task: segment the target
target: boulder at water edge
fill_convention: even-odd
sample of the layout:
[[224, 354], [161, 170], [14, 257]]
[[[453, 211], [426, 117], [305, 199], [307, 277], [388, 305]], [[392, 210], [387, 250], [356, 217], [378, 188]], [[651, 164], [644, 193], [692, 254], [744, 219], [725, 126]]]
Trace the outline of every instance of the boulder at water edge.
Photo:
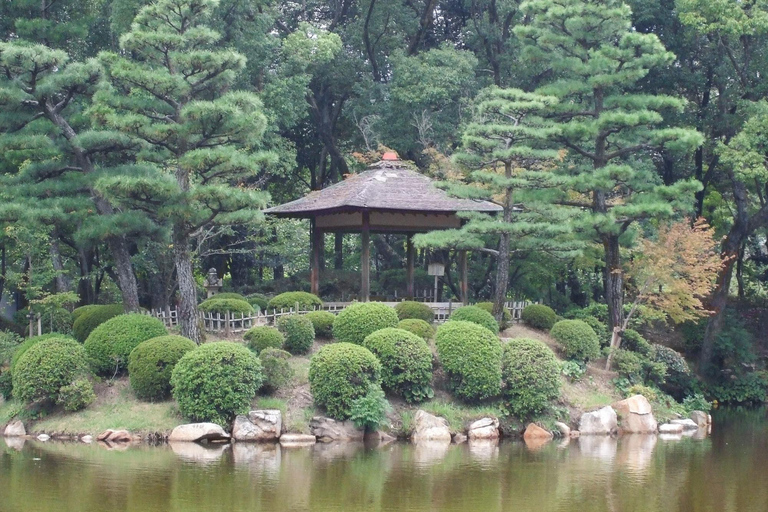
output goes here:
[[617, 432], [617, 417], [616, 413], [612, 407], [608, 406], [596, 411], [585, 413], [582, 415], [579, 426], [579, 431], [581, 436], [588, 435], [608, 435]]
[[196, 423], [182, 425], [175, 427], [168, 438], [169, 441], [180, 442], [218, 441], [230, 440], [230, 436], [226, 433], [222, 427], [213, 423]]
[[564, 423], [560, 422], [556, 422], [555, 425], [559, 432], [563, 438], [570, 438], [571, 434], [571, 430], [569, 426]]
[[26, 436], [26, 430], [24, 425], [22, 421], [18, 420], [12, 422], [7, 425], [4, 431], [4, 437], [21, 437]]
[[692, 411], [690, 415], [690, 419], [696, 423], [698, 427], [705, 427], [709, 425], [709, 415], [702, 411]]
[[538, 440], [550, 440], [554, 437], [552, 433], [537, 425], [533, 423], [529, 423], [524, 433], [523, 437], [525, 441]]
[[495, 418], [487, 417], [474, 422], [469, 426], [468, 435], [469, 440], [477, 440], [484, 439], [491, 440], [499, 438], [499, 420]]
[[697, 423], [690, 419], [686, 418], [684, 419], [674, 419], [669, 422], [672, 424], [677, 425], [681, 425], [684, 430], [697, 430], [699, 427]]
[[663, 424], [659, 426], [658, 431], [661, 434], [681, 434], [683, 431], [683, 426], [679, 424], [666, 423], [668, 424]]
[[653, 415], [651, 406], [646, 397], [639, 395], [635, 395], [617, 402], [612, 406], [616, 413], [620, 422], [620, 431], [623, 433], [657, 433], [658, 424]]
[[97, 436], [97, 441], [112, 443], [124, 443], [131, 442], [133, 438], [132, 434], [126, 430], [115, 430], [109, 429]]
[[417, 443], [425, 441], [433, 441], [451, 443], [451, 432], [447, 421], [443, 418], [432, 415], [422, 410], [418, 410], [414, 417], [414, 432], [412, 436], [412, 442]]
[[311, 433], [318, 438], [316, 439], [321, 442], [346, 441], [362, 441], [364, 436], [364, 430], [356, 427], [352, 421], [339, 421], [325, 417], [318, 416], [312, 418], [309, 425]]
[[291, 447], [292, 446], [301, 446], [314, 445], [317, 441], [315, 435], [304, 434], [290, 433], [286, 433], [281, 435], [280, 439], [279, 439], [281, 446]]
[[238, 415], [235, 420], [233, 425], [232, 436], [235, 441], [266, 442], [274, 442], [278, 440], [281, 434], [282, 428], [282, 416], [280, 410], [257, 410], [249, 412], [248, 416]]

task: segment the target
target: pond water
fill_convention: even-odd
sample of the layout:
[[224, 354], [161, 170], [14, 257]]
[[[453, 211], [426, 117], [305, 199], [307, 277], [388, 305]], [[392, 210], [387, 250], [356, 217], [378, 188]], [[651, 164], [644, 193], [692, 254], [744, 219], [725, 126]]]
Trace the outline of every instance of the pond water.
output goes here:
[[211, 449], [196, 445], [152, 447], [142, 446], [119, 450], [73, 443], [0, 440], [0, 512], [32, 511], [411, 511], [662, 512], [768, 512], [768, 413], [765, 408], [748, 410], [723, 410], [713, 413], [715, 425], [711, 435], [672, 440], [657, 436], [626, 436], [618, 439], [586, 437], [566, 443], [551, 442], [534, 450], [521, 442], [503, 442], [499, 445], [417, 446], [399, 442], [383, 447], [367, 447], [347, 444], [292, 448], [252, 445], [221, 446]]

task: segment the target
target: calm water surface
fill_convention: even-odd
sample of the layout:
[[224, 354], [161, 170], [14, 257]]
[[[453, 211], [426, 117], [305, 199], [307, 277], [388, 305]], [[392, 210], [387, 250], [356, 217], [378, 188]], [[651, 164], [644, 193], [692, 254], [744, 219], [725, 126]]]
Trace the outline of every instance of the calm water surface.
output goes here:
[[513, 441], [497, 445], [463, 445], [446, 447], [415, 447], [401, 442], [378, 449], [351, 445], [319, 445], [309, 448], [282, 449], [278, 446], [237, 445], [209, 449], [198, 446], [134, 447], [121, 451], [79, 444], [0, 441], [0, 510], [4, 512], [29, 511], [405, 511], [615, 512], [768, 512], [768, 414], [765, 408], [756, 410], [725, 410], [714, 413], [715, 429], [709, 437], [671, 440], [655, 436], [629, 436], [618, 439], [587, 437], [567, 443], [550, 443], [537, 449]]

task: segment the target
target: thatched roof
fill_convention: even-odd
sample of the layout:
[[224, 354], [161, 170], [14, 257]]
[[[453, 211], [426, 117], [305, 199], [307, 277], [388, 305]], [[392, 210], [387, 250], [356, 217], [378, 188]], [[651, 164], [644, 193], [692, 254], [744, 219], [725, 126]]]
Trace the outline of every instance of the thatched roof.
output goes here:
[[282, 217], [310, 217], [331, 213], [369, 210], [423, 213], [452, 213], [460, 211], [474, 211], [491, 212], [502, 211], [501, 207], [491, 202], [451, 197], [444, 191], [434, 186], [431, 179], [408, 168], [400, 161], [390, 161], [384, 160], [373, 165], [366, 171], [353, 175], [342, 181], [324, 189], [312, 192], [300, 199], [267, 209], [265, 213]]

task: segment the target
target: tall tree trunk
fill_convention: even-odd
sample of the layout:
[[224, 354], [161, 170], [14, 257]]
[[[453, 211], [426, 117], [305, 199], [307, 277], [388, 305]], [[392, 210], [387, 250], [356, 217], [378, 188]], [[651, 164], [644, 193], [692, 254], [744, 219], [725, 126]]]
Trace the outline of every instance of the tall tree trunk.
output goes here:
[[50, 239], [49, 255], [50, 253], [52, 266], [55, 272], [55, 289], [57, 293], [67, 292], [71, 290], [71, 283], [64, 270], [60, 249], [58, 236], [55, 230]]
[[134, 274], [127, 242], [124, 237], [118, 236], [112, 236], [107, 239], [108, 244], [114, 261], [118, 279], [118, 283], [121, 291], [124, 308], [126, 312], [135, 312], [139, 311], [138, 287], [136, 279]]
[[611, 370], [613, 352], [620, 347], [624, 320], [623, 303], [623, 273], [620, 258], [619, 235], [608, 235], [603, 237], [603, 243], [605, 254], [605, 264], [603, 277], [606, 302], [608, 306], [609, 324], [612, 334], [609, 354], [606, 363], [605, 370]]
[[[510, 250], [510, 233], [505, 230], [500, 233], [499, 252], [498, 257], [494, 291], [494, 295], [493, 314], [499, 324], [503, 322], [504, 305], [506, 297], [509, 278]], [[512, 199], [512, 188], [507, 188], [505, 192], [503, 219], [504, 224], [507, 225], [511, 223], [513, 206]], [[508, 161], [504, 163], [505, 167], [505, 177], [509, 180], [512, 176], [512, 163]]]
[[174, 253], [174, 260], [179, 290], [179, 299], [178, 318], [182, 337], [186, 337], [199, 344], [201, 340], [198, 324], [197, 309], [197, 292], [193, 274], [192, 260], [187, 237], [184, 232], [184, 226], [175, 226], [173, 235]]

